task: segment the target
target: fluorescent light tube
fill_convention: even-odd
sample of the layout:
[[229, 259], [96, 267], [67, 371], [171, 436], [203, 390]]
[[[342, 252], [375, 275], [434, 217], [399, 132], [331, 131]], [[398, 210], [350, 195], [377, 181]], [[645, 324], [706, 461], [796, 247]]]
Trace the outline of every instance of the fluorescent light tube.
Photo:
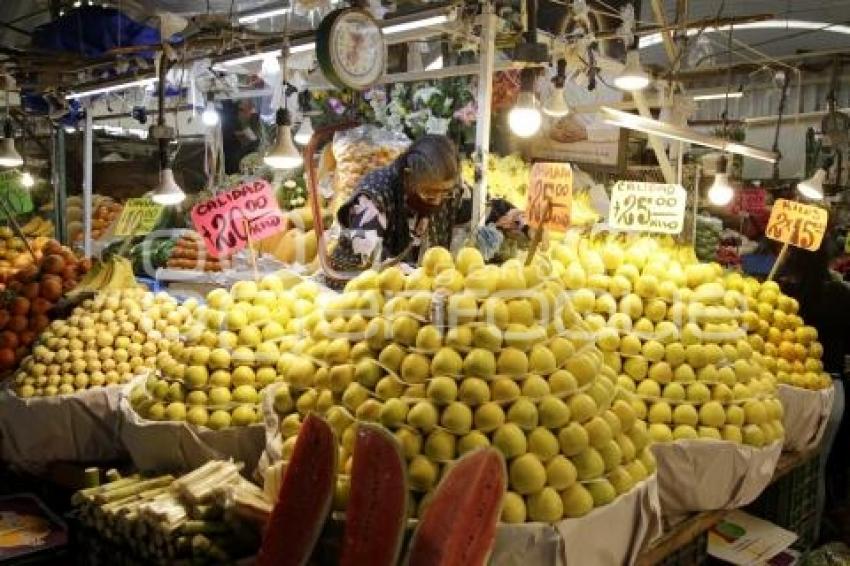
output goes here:
[[143, 79], [94, 88], [78, 92], [74, 92], [66, 96], [67, 100], [79, 99], [102, 94], [121, 91], [136, 87], [154, 85], [159, 79], [155, 77]]
[[[707, 93], [705, 94], [696, 94], [692, 96], [692, 100], [697, 101], [722, 100], [727, 98], [727, 93]], [[743, 97], [743, 93], [739, 91], [728, 92], [728, 98], [731, 99], [738, 99]]]
[[282, 15], [287, 14], [291, 8], [285, 7], [283, 8], [278, 8], [239, 17], [238, 22], [242, 24], [254, 23], [260, 20]]

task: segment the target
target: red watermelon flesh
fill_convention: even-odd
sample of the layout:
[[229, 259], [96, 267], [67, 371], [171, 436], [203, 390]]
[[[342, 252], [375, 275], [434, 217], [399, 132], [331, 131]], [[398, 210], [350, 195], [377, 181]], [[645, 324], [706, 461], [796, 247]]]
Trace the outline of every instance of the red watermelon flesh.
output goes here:
[[484, 565], [494, 541], [507, 481], [504, 459], [500, 452], [491, 447], [467, 453], [453, 465], [438, 486], [414, 534], [409, 555], [409, 566], [475, 566]]
[[257, 562], [258, 566], [301, 566], [307, 563], [315, 546], [331, 507], [336, 479], [337, 457], [337, 444], [333, 430], [325, 420], [316, 414], [310, 413], [301, 426], [292, 456], [287, 466], [277, 501], [267, 524]]
[[402, 545], [407, 516], [408, 489], [405, 464], [398, 441], [391, 433], [382, 427], [374, 424], [359, 423], [353, 455], [349, 500], [346, 511], [346, 521], [339, 566], [395, 566]]

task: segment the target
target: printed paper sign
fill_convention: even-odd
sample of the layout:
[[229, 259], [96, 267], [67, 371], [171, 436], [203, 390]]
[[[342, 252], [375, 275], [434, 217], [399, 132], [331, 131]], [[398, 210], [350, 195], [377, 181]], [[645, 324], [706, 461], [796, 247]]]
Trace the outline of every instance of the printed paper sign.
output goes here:
[[119, 236], [125, 236], [144, 235], [149, 233], [156, 228], [164, 209], [163, 206], [155, 203], [149, 198], [131, 198], [127, 200], [117, 221], [112, 235]]
[[33, 211], [34, 207], [29, 191], [24, 188], [19, 182], [20, 174], [16, 172], [10, 172], [0, 177], [0, 196], [12, 214], [17, 215], [27, 214]]
[[765, 233], [771, 239], [812, 251], [817, 250], [821, 245], [827, 226], [828, 214], [825, 209], [818, 207], [784, 199], [777, 199], [774, 203]]
[[681, 185], [671, 184], [627, 181], [619, 181], [613, 186], [610, 204], [608, 222], [613, 229], [671, 234], [680, 234], [683, 228], [684, 214], [687, 201], [686, 191]]
[[209, 200], [195, 205], [192, 209], [191, 216], [194, 227], [204, 240], [208, 253], [214, 257], [228, 256], [246, 247], [249, 239], [257, 241], [275, 234], [285, 229], [285, 219], [279, 207], [271, 185], [265, 180], [259, 179], [243, 183], [227, 191], [219, 193]]
[[573, 177], [570, 165], [565, 163], [558, 163], [538, 162], [533, 165], [531, 169], [526, 209], [527, 223], [536, 229], [542, 225], [549, 229], [564, 230], [569, 227], [572, 203], [572, 189]]
[[750, 213], [759, 212], [764, 210], [766, 206], [766, 189], [754, 188], [752, 189], [746, 189], [741, 192], [741, 211]]

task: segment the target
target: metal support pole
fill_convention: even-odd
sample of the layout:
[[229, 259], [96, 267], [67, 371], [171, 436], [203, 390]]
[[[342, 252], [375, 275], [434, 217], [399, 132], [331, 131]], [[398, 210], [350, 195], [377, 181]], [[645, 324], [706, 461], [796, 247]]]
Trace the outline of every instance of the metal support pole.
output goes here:
[[65, 132], [61, 125], [54, 128], [54, 134], [52, 138], [52, 149], [51, 182], [53, 188], [54, 220], [55, 237], [63, 244], [69, 244], [66, 221], [66, 167], [65, 144]]
[[[648, 135], [649, 143], [653, 150], [660, 167], [666, 183], [672, 184], [676, 182], [676, 175], [664, 150], [663, 142], [656, 136]], [[632, 95], [640, 115], [647, 118], [653, 118], [648, 105], [646, 99], [641, 92], [633, 92]]]
[[92, 110], [90, 106], [86, 111], [84, 137], [84, 162], [82, 195], [83, 199], [84, 235], [84, 257], [92, 257], [92, 170], [93, 148]]
[[481, 21], [480, 55], [478, 79], [478, 118], [476, 126], [476, 149], [474, 158], [476, 166], [476, 183], [473, 189], [471, 226], [475, 227], [480, 225], [484, 222], [487, 194], [487, 164], [490, 146], [492, 85], [495, 62], [495, 41], [498, 24], [498, 18], [494, 13], [492, 5], [488, 2], [483, 5]]

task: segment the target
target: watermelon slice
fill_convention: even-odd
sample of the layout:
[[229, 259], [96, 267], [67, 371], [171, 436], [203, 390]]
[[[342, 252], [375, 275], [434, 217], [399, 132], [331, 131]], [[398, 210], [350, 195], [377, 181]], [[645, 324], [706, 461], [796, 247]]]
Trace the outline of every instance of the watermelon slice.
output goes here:
[[413, 536], [408, 559], [409, 566], [483, 566], [494, 542], [507, 480], [504, 458], [498, 450], [491, 448], [484, 448], [466, 454], [453, 465], [439, 484]]
[[277, 501], [267, 524], [257, 562], [258, 566], [301, 566], [307, 563], [315, 546], [331, 507], [336, 478], [337, 456], [337, 444], [333, 430], [321, 416], [310, 413], [301, 426], [292, 456], [286, 469]]
[[360, 423], [358, 427], [352, 465], [350, 491], [346, 514], [346, 521], [339, 566], [395, 566], [400, 552], [406, 526], [408, 494], [406, 467], [398, 442], [394, 436], [383, 427], [374, 424]]

